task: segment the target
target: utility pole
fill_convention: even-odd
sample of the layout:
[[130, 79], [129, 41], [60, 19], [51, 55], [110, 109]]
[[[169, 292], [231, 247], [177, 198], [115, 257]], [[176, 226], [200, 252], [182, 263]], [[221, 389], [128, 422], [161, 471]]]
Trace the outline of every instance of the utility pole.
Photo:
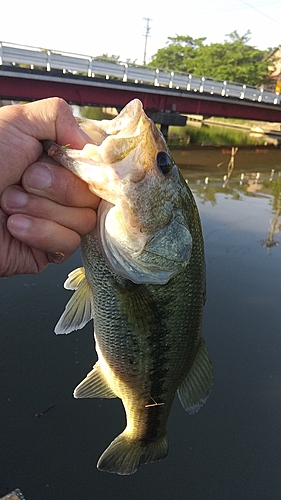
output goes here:
[[143, 65], [146, 66], [146, 62], [147, 44], [147, 40], [149, 36], [150, 31], [151, 29], [149, 24], [152, 19], [148, 18], [143, 18], [146, 22], [146, 30], [144, 35], [143, 35], [145, 38], [144, 52]]

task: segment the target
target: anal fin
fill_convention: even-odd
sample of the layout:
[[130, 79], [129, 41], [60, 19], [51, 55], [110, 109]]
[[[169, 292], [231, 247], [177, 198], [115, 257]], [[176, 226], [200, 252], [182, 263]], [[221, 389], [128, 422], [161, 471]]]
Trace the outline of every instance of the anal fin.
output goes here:
[[203, 339], [202, 338], [199, 348], [192, 366], [185, 378], [178, 389], [178, 396], [182, 405], [187, 412], [191, 414], [197, 412], [206, 401], [208, 397], [213, 381], [213, 372], [210, 357], [207, 348]]
[[75, 389], [73, 394], [75, 398], [117, 398], [116, 394], [111, 390], [106, 381], [103, 375], [98, 361], [94, 366], [92, 371], [88, 373], [86, 377]]

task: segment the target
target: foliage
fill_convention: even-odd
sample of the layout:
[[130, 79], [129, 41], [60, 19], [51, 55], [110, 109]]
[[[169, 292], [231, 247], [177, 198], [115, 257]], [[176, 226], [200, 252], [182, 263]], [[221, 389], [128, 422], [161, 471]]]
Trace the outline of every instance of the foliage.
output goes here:
[[102, 107], [85, 106], [81, 108], [81, 115], [85, 118], [93, 120], [113, 119], [112, 118], [114, 117], [110, 114], [106, 113]]
[[109, 55], [108, 53], [105, 53], [100, 55], [94, 58], [99, 61], [106, 60], [112, 62], [116, 62], [114, 63], [120, 62], [120, 57], [119, 55], [115, 55], [113, 54]]
[[257, 138], [255, 137], [250, 137], [248, 131], [225, 127], [217, 126], [208, 126], [204, 125], [200, 127], [187, 123], [186, 127], [169, 127], [169, 131], [168, 142], [169, 146], [184, 145], [190, 144], [190, 145], [213, 146], [231, 146], [258, 145], [263, 145], [265, 141], [264, 137]]
[[250, 37], [249, 29], [245, 34], [241, 36], [235, 31], [227, 35], [224, 43], [217, 43], [205, 44], [206, 38], [200, 38], [194, 39], [189, 36], [183, 36], [169, 37], [165, 47], [159, 49], [148, 65], [153, 66], [198, 74], [213, 78], [224, 79], [231, 81], [236, 81], [253, 85], [258, 85], [266, 83], [269, 77], [268, 60], [269, 54], [272, 49], [266, 50], [261, 50], [249, 45]]
[[119, 55], [115, 55], [113, 54], [109, 55], [107, 52], [96, 57], [95, 59], [98, 60], [102, 61], [105, 60], [107, 61], [116, 63], [125, 62], [128, 64], [132, 64], [132, 65], [136, 64], [137, 59], [131, 60], [133, 59], [127, 58], [126, 61], [121, 60]]
[[156, 54], [152, 57], [152, 61], [148, 65], [165, 69], [175, 69], [179, 71], [189, 72], [191, 73], [195, 72], [196, 65], [195, 61], [198, 53], [204, 46], [203, 44], [206, 38], [193, 39], [191, 36], [181, 36], [177, 35], [176, 37], [168, 37], [168, 41], [166, 43], [166, 47], [159, 49]]

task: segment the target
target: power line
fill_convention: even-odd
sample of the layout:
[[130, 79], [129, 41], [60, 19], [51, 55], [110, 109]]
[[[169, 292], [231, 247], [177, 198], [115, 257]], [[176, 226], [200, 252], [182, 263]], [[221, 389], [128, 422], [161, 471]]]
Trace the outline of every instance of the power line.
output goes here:
[[280, 21], [278, 21], [275, 19], [274, 19], [257, 8], [244, 0], [238, 0], [242, 3], [246, 5], [254, 10], [263, 16], [278, 24], [280, 24]]
[[[200, 11], [197, 12], [192, 14], [194, 16], [209, 16], [211, 15], [227, 13], [243, 9], [249, 7], [256, 11], [261, 15], [279, 24], [281, 23], [277, 20], [269, 16], [262, 11], [260, 10], [256, 7], [242, 0], [237, 0], [239, 1], [247, 7], [242, 7], [243, 6], [237, 7], [228, 7], [216, 9], [209, 10], [211, 11], [205, 10], [204, 12]], [[270, 1], [270, 2], [266, 4], [266, 7], [277, 5], [278, 7], [280, 4], [280, 0], [276, 0], [278, 1]]]

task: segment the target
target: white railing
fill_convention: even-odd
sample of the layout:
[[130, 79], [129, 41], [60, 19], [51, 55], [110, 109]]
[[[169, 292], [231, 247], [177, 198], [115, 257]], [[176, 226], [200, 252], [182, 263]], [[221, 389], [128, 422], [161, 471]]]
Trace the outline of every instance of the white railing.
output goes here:
[[113, 62], [90, 56], [55, 51], [39, 48], [23, 46], [4, 42], [0, 42], [0, 66], [27, 66], [32, 69], [60, 70], [64, 73], [82, 74], [86, 75], [90, 78], [94, 77], [117, 78], [125, 82], [130, 82], [148, 84], [156, 86], [166, 87], [194, 92], [216, 95], [266, 103], [276, 105], [281, 104], [281, 95], [272, 91], [237, 83], [229, 82], [181, 72], [150, 68], [145, 68], [141, 66], [119, 62]]

